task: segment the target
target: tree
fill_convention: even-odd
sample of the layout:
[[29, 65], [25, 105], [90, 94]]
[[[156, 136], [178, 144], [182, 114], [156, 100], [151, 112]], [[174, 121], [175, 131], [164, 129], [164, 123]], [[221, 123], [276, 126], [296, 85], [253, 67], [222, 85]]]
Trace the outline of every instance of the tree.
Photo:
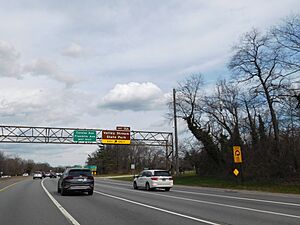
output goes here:
[[[278, 143], [279, 139], [279, 126], [275, 108], [276, 101], [280, 92], [286, 87], [287, 77], [291, 74], [284, 74], [285, 69], [282, 62], [285, 60], [285, 56], [282, 52], [282, 48], [278, 45], [274, 44], [271, 35], [262, 35], [255, 29], [244, 35], [239, 45], [235, 46], [233, 55], [229, 64], [229, 68], [234, 74], [239, 83], [244, 83], [251, 85], [250, 92], [254, 95], [264, 97], [269, 108], [275, 141]], [[278, 148], [276, 152], [278, 153]]]
[[176, 100], [177, 108], [179, 117], [186, 121], [188, 128], [197, 140], [203, 144], [203, 149], [207, 154], [210, 159], [218, 166], [216, 167], [221, 167], [224, 162], [221, 155], [217, 145], [214, 141], [214, 137], [211, 133], [211, 127], [208, 121], [203, 117], [205, 114], [203, 102], [204, 95], [201, 93], [201, 89], [203, 86], [203, 80], [201, 74], [196, 74], [189, 77], [181, 83], [178, 84]]

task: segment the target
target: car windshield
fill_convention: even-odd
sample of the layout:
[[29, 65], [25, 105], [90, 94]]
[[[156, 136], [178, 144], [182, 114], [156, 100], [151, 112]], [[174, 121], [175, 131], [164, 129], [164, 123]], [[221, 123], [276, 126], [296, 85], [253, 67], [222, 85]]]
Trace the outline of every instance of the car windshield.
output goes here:
[[39, 171], [37, 171], [33, 173], [37, 174], [41, 174], [41, 172]]
[[170, 176], [170, 173], [167, 171], [155, 171], [154, 174], [154, 176]]
[[69, 173], [70, 176], [76, 176], [74, 177], [79, 176], [91, 176], [91, 172], [88, 170], [70, 170]]

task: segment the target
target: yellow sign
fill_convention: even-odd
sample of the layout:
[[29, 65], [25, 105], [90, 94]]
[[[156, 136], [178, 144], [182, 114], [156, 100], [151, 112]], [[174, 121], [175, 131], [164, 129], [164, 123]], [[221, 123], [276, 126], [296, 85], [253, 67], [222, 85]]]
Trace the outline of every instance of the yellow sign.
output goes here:
[[239, 172], [236, 168], [233, 172], [235, 176], [238, 176]]
[[237, 163], [242, 163], [242, 156], [241, 147], [239, 146], [233, 146], [233, 152], [234, 162]]
[[131, 140], [118, 140], [114, 139], [116, 140], [112, 139], [102, 139], [102, 143], [105, 144], [130, 144], [131, 142]]

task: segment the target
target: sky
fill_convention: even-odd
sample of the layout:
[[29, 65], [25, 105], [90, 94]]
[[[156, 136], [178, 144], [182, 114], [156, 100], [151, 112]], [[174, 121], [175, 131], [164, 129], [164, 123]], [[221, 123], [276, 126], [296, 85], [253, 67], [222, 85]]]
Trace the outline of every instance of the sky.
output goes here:
[[[244, 33], [254, 28], [264, 31], [277, 24], [290, 14], [300, 13], [300, 0], [204, 0], [147, 0], [96, 0], [84, 1], [78, 0], [10, 1], [0, 0], [0, 125], [16, 125], [113, 129], [119, 125], [129, 126], [133, 130], [160, 131], [173, 131], [172, 123], [167, 118], [168, 109], [167, 105], [173, 89], [177, 87], [178, 83], [192, 74], [202, 73], [208, 87], [213, 87], [214, 81], [230, 76], [227, 65], [232, 53], [232, 47]], [[0, 144], [0, 150], [9, 155], [17, 155], [25, 159], [32, 159], [37, 162], [49, 162], [52, 166], [65, 165], [84, 164], [88, 154], [96, 150], [95, 146], [77, 145], [11, 144]], [[183, 133], [186, 129], [183, 122], [179, 120], [179, 133]]]

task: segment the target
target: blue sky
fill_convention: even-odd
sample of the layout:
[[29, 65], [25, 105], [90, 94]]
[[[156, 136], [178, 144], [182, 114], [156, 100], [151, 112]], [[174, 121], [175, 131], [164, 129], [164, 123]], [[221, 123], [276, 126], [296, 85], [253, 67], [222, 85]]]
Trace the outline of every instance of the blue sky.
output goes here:
[[[279, 23], [285, 17], [292, 13], [299, 13], [300, 0], [268, 0], [264, 1], [218, 0], [204, 1], [200, 0], [130, 1], [29, 1], [1, 1], [0, 16], [0, 123], [6, 125], [50, 126], [113, 129], [117, 125], [126, 125], [135, 130], [151, 130], [172, 131], [172, 126], [165, 117], [168, 110], [166, 104], [172, 90], [178, 82], [193, 73], [202, 73], [206, 82], [211, 85], [219, 78], [228, 77], [229, 73], [226, 68], [231, 52], [231, 47], [238, 42], [240, 36], [254, 27], [263, 31]], [[94, 146], [5, 145], [1, 144], [0, 149], [8, 154], [17, 154], [22, 157], [42, 162], [46, 161], [53, 165], [82, 164], [86, 160], [87, 154], [95, 150]], [[186, 129], [181, 125], [180, 130]]]

